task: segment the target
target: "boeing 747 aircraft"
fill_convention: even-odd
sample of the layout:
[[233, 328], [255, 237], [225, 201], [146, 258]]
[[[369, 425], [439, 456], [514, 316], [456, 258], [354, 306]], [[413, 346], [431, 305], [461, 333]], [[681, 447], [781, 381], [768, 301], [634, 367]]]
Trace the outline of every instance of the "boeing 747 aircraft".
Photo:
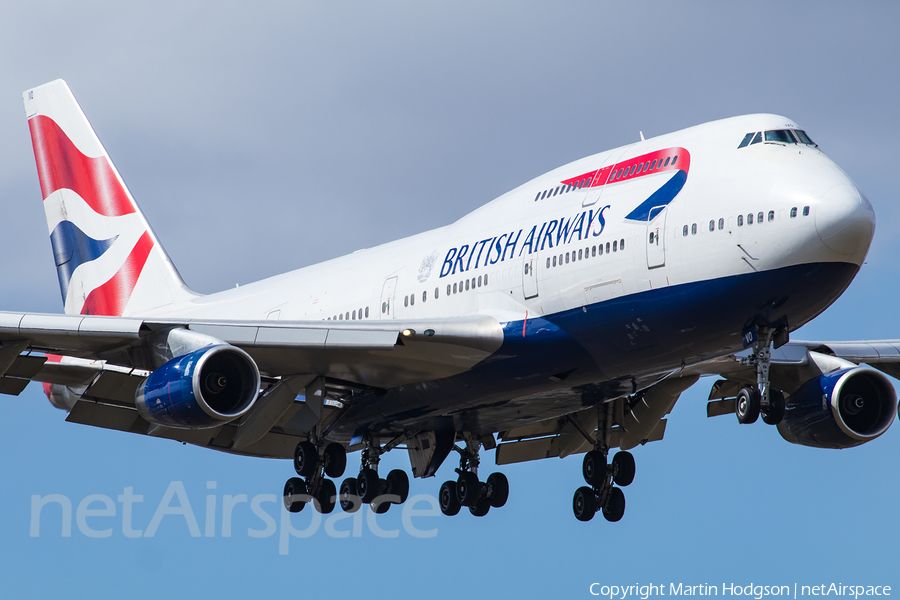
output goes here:
[[[849, 448], [881, 436], [893, 423], [898, 398], [886, 373], [900, 376], [900, 341], [790, 342], [790, 333], [823, 312], [851, 284], [868, 251], [876, 222], [871, 205], [850, 178], [790, 118], [762, 113], [716, 121], [586, 157], [540, 175], [447, 226], [220, 293], [200, 296], [186, 286], [145, 219], [66, 84], [60, 79], [23, 93], [65, 315], [0, 312], [0, 393], [19, 394], [30, 381], [41, 381], [50, 400], [72, 422], [184, 442], [234, 454], [291, 459], [296, 473], [284, 484], [284, 506], [295, 513], [310, 503], [321, 512], [358, 510], [366, 502], [378, 513], [405, 501], [410, 487], [406, 471], [379, 472], [380, 457], [393, 450], [407, 451], [413, 477], [431, 477], [454, 451], [459, 457], [458, 477], [439, 486], [440, 510], [454, 516], [464, 507], [478, 517], [504, 505], [510, 491], [502, 472], [482, 477], [481, 450], [494, 450], [496, 465], [582, 454], [584, 483], [573, 482], [575, 517], [587, 522], [599, 511], [609, 521], [621, 520], [636, 464], [629, 449], [664, 438], [667, 416], [682, 392], [704, 375], [718, 375], [709, 397], [708, 416], [735, 413], [740, 424], [754, 423], [760, 415], [789, 442], [823, 448]], [[348, 452], [360, 451], [360, 468], [343, 480]]]

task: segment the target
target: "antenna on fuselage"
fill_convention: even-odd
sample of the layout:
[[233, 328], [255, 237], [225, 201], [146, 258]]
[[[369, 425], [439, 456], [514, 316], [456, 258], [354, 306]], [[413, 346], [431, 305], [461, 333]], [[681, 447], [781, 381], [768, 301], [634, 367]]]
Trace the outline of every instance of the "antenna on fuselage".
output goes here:
[[642, 131], [639, 131], [640, 139], [641, 141], [645, 141], [644, 135], [643, 135]]

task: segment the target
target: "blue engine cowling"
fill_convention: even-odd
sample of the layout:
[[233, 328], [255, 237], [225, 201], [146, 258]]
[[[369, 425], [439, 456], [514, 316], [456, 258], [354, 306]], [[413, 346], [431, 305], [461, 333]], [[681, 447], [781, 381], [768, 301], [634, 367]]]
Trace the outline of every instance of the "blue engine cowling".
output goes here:
[[255, 402], [260, 388], [260, 376], [257, 366], [248, 354], [239, 348], [225, 344], [206, 347], [172, 359], [158, 368], [138, 386], [136, 393], [136, 404], [139, 414], [148, 422], [173, 428], [203, 429], [215, 427], [236, 419], [247, 413]]
[[779, 433], [789, 442], [819, 448], [847, 448], [857, 446], [876, 438], [884, 433], [893, 422], [897, 406], [897, 396], [892, 384], [883, 373], [865, 367], [854, 367], [825, 374], [804, 384], [787, 399], [784, 419], [778, 426]]

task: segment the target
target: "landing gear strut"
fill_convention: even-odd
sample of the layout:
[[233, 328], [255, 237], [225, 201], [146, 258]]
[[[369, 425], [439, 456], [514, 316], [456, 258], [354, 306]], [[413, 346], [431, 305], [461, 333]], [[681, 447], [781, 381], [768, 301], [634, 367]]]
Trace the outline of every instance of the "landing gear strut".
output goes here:
[[623, 517], [625, 509], [625, 498], [620, 486], [625, 487], [633, 482], [635, 474], [635, 460], [629, 452], [621, 451], [615, 454], [610, 465], [607, 458], [609, 450], [608, 442], [613, 420], [613, 407], [610, 402], [598, 408], [598, 436], [596, 440], [580, 427], [576, 425], [581, 433], [594, 445], [594, 449], [586, 453], [583, 462], [583, 478], [588, 485], [577, 488], [573, 500], [573, 512], [579, 521], [590, 521], [598, 511], [602, 511], [604, 518], [612, 522], [618, 521]]
[[472, 515], [480, 517], [486, 515], [492, 507], [499, 508], [505, 505], [509, 494], [509, 485], [506, 476], [501, 473], [492, 473], [484, 483], [478, 479], [478, 467], [480, 463], [479, 451], [482, 441], [466, 433], [464, 439], [466, 444], [465, 448], [453, 447], [460, 455], [460, 466], [456, 470], [458, 477], [457, 481], [446, 481], [441, 487], [439, 493], [439, 504], [443, 514], [449, 516], [457, 515], [463, 506], [468, 507]]
[[754, 350], [752, 354], [742, 360], [742, 364], [755, 367], [757, 372], [757, 381], [756, 386], [748, 386], [741, 389], [735, 400], [735, 413], [740, 424], [754, 423], [761, 414], [766, 424], [777, 425], [783, 419], [785, 411], [785, 399], [782, 392], [771, 387], [769, 375], [771, 363], [771, 350], [773, 340], [784, 334], [785, 328], [777, 329], [770, 327], [758, 327], [753, 344]]

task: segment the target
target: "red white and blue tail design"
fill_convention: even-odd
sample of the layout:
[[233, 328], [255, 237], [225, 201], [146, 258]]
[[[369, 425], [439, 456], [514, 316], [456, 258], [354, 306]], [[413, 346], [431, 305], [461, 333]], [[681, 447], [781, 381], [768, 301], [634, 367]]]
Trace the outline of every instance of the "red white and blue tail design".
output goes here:
[[57, 80], [24, 92], [24, 98], [53, 252], [66, 314], [131, 315], [194, 297], [183, 281], [160, 245], [64, 80]]

